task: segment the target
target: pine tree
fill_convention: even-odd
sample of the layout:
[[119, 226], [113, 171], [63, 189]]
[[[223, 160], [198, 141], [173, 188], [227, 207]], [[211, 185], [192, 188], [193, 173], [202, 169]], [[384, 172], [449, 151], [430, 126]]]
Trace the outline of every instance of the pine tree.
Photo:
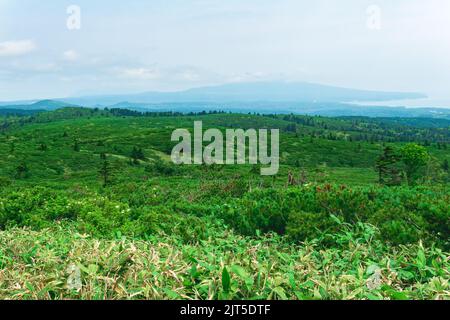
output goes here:
[[376, 168], [378, 172], [379, 178], [379, 183], [387, 185], [397, 185], [401, 183], [401, 178], [400, 171], [398, 168], [398, 164], [400, 157], [395, 153], [394, 149], [388, 146], [384, 148], [382, 155], [377, 159], [376, 164]]
[[143, 148], [139, 148], [138, 150], [137, 148], [137, 156], [139, 160], [145, 160], [146, 158], [144, 153], [142, 149]]
[[445, 159], [442, 165], [442, 169], [447, 172], [449, 172], [449, 161], [446, 159]]
[[131, 159], [131, 163], [134, 164], [139, 164], [138, 154], [137, 149], [136, 147], [133, 147], [133, 151], [132, 149], [130, 157]]
[[25, 162], [21, 162], [16, 169], [16, 178], [18, 178], [19, 179], [28, 177], [29, 173], [29, 169]]
[[141, 148], [133, 147], [133, 149], [130, 156], [133, 164], [139, 164], [139, 160], [145, 160], [145, 156], [143, 151]]
[[80, 147], [78, 142], [76, 139], [74, 143], [73, 149], [75, 152], [79, 152], [80, 151]]
[[102, 179], [103, 185], [104, 188], [108, 186], [111, 182], [112, 175], [111, 170], [112, 172], [111, 167], [108, 160], [106, 159], [106, 155], [99, 171], [100, 175]]

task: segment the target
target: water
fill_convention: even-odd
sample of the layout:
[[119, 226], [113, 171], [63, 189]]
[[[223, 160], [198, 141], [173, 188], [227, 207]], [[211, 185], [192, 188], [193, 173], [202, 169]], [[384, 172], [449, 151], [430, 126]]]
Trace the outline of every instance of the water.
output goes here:
[[425, 98], [423, 99], [409, 99], [401, 100], [379, 101], [354, 101], [348, 102], [351, 104], [369, 106], [377, 106], [396, 107], [419, 108], [443, 108], [450, 109], [450, 99], [440, 98]]

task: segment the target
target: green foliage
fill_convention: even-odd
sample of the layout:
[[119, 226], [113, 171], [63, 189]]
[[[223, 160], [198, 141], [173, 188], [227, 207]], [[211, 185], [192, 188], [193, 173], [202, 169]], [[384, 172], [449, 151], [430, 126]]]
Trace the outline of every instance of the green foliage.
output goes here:
[[139, 160], [143, 160], [142, 161], [146, 160], [146, 158], [142, 149], [141, 148], [133, 147], [132, 151], [130, 156], [134, 164], [139, 164]]
[[74, 141], [73, 150], [76, 152], [80, 152], [80, 146], [78, 140], [76, 140]]
[[152, 175], [163, 176], [171, 176], [179, 174], [181, 171], [180, 167], [175, 165], [174, 164], [165, 162], [160, 159], [158, 159], [153, 163], [148, 165], [144, 170]]
[[56, 222], [65, 221], [74, 222], [79, 231], [103, 237], [111, 237], [120, 232], [125, 235], [140, 237], [145, 237], [154, 233], [163, 232], [170, 234], [177, 234], [186, 241], [198, 241], [208, 234], [206, 230], [207, 221], [202, 220], [194, 216], [181, 213], [171, 212], [163, 207], [154, 207], [146, 206], [130, 208], [127, 204], [109, 199], [95, 194], [81, 194], [77, 197], [70, 197], [65, 193], [39, 187], [10, 193], [4, 197], [0, 198], [0, 229], [15, 226], [28, 226], [35, 229], [39, 229], [51, 226]]
[[185, 243], [176, 234], [151, 236], [144, 240], [134, 240], [117, 233], [114, 240], [98, 239], [76, 232], [71, 225], [59, 225], [37, 232], [26, 229], [11, 229], [0, 233], [0, 299], [28, 300], [107, 299], [139, 300], [148, 299], [234, 299], [269, 299], [273, 300], [338, 299], [380, 300], [411, 299], [448, 299], [450, 295], [448, 278], [449, 262], [447, 253], [432, 247], [427, 248], [419, 244], [392, 248], [375, 239], [376, 228], [363, 224], [351, 225], [340, 223], [338, 232], [321, 235], [337, 245], [331, 248], [325, 248], [319, 245], [320, 239], [298, 245], [287, 243], [275, 235], [253, 238], [239, 236], [223, 228], [214, 230], [214, 236], [204, 240], [199, 244]]
[[447, 172], [449, 172], [450, 168], [449, 166], [449, 162], [446, 158], [442, 164], [442, 169]]
[[101, 159], [102, 157], [103, 162], [101, 167], [99, 171], [99, 173], [101, 176], [103, 183], [103, 187], [107, 187], [111, 182], [112, 176], [112, 169], [110, 164], [106, 157], [106, 155], [102, 154]]
[[17, 166], [15, 176], [16, 179], [21, 179], [28, 178], [29, 176], [29, 169], [26, 163], [24, 161]]
[[450, 201], [448, 189], [428, 189], [423, 187], [411, 188], [406, 187], [396, 188], [351, 188], [326, 185], [322, 187], [293, 188], [285, 190], [257, 190], [228, 205], [218, 214], [228, 224], [240, 232], [247, 235], [255, 235], [257, 230], [264, 232], [275, 232], [288, 235], [292, 240], [301, 241], [319, 237], [322, 233], [334, 230], [333, 214], [348, 223], [356, 223], [360, 221], [373, 224], [379, 228], [381, 232], [379, 236], [384, 240], [393, 244], [402, 244], [415, 243], [422, 240], [432, 243], [436, 241], [441, 245], [448, 248], [448, 234], [450, 234], [450, 214], [449, 205]]
[[313, 239], [319, 235], [331, 232], [335, 229], [336, 223], [329, 214], [322, 212], [314, 212], [292, 211], [289, 216], [286, 225], [286, 233], [292, 240], [299, 241], [303, 241], [307, 239]]
[[408, 181], [409, 184], [414, 184], [418, 178], [418, 173], [421, 168], [424, 167], [429, 159], [429, 155], [426, 148], [422, 146], [415, 144], [408, 144], [402, 148], [401, 151], [402, 160], [405, 165], [405, 170]]
[[395, 150], [390, 146], [384, 148], [382, 155], [377, 159], [376, 164], [376, 168], [379, 174], [379, 183], [384, 184], [390, 186], [396, 185], [400, 185], [402, 181], [401, 172], [398, 163], [400, 159], [400, 156], [396, 154]]
[[[5, 154], [0, 160], [0, 298], [15, 299], [405, 299], [448, 298], [448, 257], [450, 217], [448, 175], [448, 122], [428, 119], [385, 119], [308, 117], [291, 115], [253, 115], [216, 113], [182, 114], [70, 108], [26, 117], [1, 118], [0, 150]], [[281, 166], [279, 176], [260, 177], [261, 165], [229, 166], [176, 166], [169, 160], [173, 144], [169, 138], [174, 128], [190, 128], [195, 120], [203, 120], [205, 128], [281, 128]], [[409, 185], [389, 188], [376, 184], [376, 165], [384, 183], [392, 186], [403, 170], [408, 172]], [[386, 152], [376, 162], [382, 146]], [[413, 141], [427, 145], [403, 144]]]
[[178, 233], [187, 241], [203, 238], [203, 234], [210, 217], [222, 219], [237, 231], [245, 235], [274, 232], [284, 235], [297, 242], [318, 238], [323, 233], [332, 232], [336, 227], [334, 216], [347, 223], [367, 222], [377, 226], [381, 232], [379, 237], [385, 241], [394, 244], [403, 244], [416, 243], [421, 240], [448, 248], [448, 236], [450, 228], [449, 190], [429, 189], [423, 187], [412, 189], [405, 187], [395, 189], [365, 188], [344, 188], [327, 185], [323, 187], [294, 188], [283, 190], [256, 190], [243, 196], [229, 201], [227, 205], [219, 205], [223, 195], [216, 193], [216, 200], [209, 194], [209, 205], [193, 204], [153, 191], [154, 196], [144, 197], [140, 200], [130, 198], [127, 202], [119, 199], [115, 200], [98, 194], [79, 191], [78, 195], [39, 187], [12, 192], [0, 197], [0, 228], [15, 226], [30, 226], [38, 229], [49, 226], [58, 221], [74, 221], [81, 231], [102, 236], [111, 236], [117, 232], [138, 237], [144, 237], [155, 232]]

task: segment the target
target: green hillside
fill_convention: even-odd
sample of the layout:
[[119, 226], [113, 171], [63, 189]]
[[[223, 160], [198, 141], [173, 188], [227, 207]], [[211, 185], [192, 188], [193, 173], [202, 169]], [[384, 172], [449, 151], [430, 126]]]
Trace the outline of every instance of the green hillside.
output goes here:
[[[230, 114], [221, 112], [180, 114], [167, 112], [147, 113], [119, 109], [105, 110], [76, 108], [65, 108], [54, 111], [28, 115], [0, 116], [0, 233], [0, 298], [17, 299], [318, 299], [450, 299], [449, 276], [450, 192], [448, 163], [450, 159], [450, 120], [419, 118], [312, 117], [295, 115]], [[280, 129], [280, 172], [274, 177], [261, 177], [258, 166], [248, 165], [177, 166], [170, 161], [172, 131], [179, 128], [193, 129], [194, 121], [203, 121], [204, 128]]]

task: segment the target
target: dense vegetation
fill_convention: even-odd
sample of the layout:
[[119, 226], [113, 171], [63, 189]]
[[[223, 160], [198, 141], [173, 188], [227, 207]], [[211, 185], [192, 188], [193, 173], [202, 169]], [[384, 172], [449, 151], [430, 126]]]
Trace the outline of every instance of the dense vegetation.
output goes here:
[[[335, 118], [283, 115], [230, 114], [221, 112], [179, 113], [144, 113], [118, 109], [108, 110], [67, 108], [51, 112], [0, 118], [0, 150], [3, 154], [0, 164], [0, 298], [35, 299], [81, 298], [86, 299], [154, 298], [245, 299], [448, 299], [450, 214], [449, 165], [450, 121], [439, 119], [407, 119]], [[175, 128], [191, 128], [196, 120], [202, 120], [205, 127], [232, 128], [281, 128], [281, 170], [276, 177], [261, 177], [257, 166], [176, 166], [169, 161], [173, 144], [169, 138]]]

